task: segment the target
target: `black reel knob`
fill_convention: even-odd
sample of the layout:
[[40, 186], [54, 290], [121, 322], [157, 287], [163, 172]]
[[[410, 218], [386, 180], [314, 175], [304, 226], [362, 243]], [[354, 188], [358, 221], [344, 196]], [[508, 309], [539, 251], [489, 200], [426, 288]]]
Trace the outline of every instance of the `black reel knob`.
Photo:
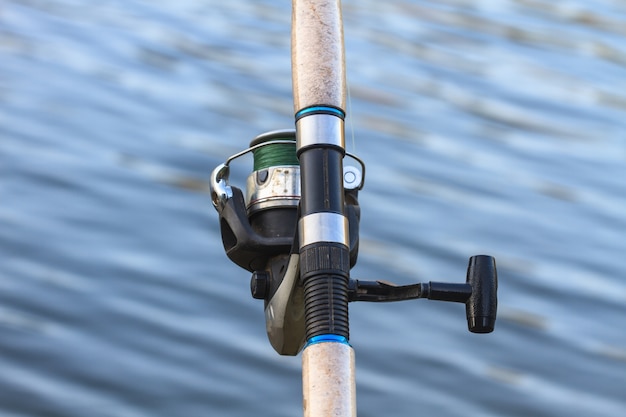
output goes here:
[[484, 255], [471, 256], [468, 266], [466, 282], [471, 286], [472, 290], [470, 297], [466, 302], [466, 314], [469, 331], [475, 333], [489, 333], [494, 330], [497, 310], [497, 291], [498, 283], [495, 257]]

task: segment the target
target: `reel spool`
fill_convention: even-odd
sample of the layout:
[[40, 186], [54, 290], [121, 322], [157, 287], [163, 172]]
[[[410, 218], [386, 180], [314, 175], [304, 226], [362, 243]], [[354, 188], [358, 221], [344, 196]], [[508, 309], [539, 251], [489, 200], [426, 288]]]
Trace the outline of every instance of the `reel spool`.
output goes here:
[[248, 218], [254, 231], [263, 236], [272, 238], [287, 237], [293, 238], [298, 218], [297, 209], [300, 199], [300, 171], [299, 162], [296, 156], [296, 143], [295, 130], [282, 130], [265, 133], [252, 140], [250, 144], [254, 158], [253, 172], [248, 176], [246, 183], [246, 209]]

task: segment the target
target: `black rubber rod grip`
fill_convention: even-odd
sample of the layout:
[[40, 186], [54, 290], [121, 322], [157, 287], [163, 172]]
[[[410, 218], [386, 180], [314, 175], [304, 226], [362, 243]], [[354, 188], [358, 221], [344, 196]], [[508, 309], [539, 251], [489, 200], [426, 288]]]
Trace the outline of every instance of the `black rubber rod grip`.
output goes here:
[[320, 242], [300, 248], [300, 272], [304, 287], [305, 318], [306, 334], [307, 340], [315, 336], [330, 334], [342, 336], [349, 340], [348, 293], [348, 287], [350, 263], [349, 249], [345, 245], [329, 242]]

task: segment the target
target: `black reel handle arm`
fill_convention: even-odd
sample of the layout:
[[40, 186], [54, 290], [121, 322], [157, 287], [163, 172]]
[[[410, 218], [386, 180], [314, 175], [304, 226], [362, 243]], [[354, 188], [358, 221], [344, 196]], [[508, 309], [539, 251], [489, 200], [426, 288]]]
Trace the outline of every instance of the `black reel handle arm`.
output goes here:
[[349, 288], [349, 301], [384, 302], [402, 301], [407, 300], [423, 298], [431, 300], [445, 301], [465, 303], [471, 295], [472, 289], [469, 284], [460, 284], [437, 282], [419, 283], [407, 285], [398, 285], [385, 281], [365, 281], [356, 279], [350, 281]]
[[348, 294], [349, 301], [388, 302], [424, 298], [432, 300], [464, 303], [466, 307], [466, 314], [469, 331], [475, 333], [489, 333], [494, 330], [497, 311], [497, 289], [498, 285], [496, 265], [493, 257], [486, 255], [477, 255], [470, 258], [467, 272], [466, 283], [451, 283], [437, 282], [419, 283], [408, 285], [397, 285], [384, 281], [366, 281], [351, 279], [349, 283]]

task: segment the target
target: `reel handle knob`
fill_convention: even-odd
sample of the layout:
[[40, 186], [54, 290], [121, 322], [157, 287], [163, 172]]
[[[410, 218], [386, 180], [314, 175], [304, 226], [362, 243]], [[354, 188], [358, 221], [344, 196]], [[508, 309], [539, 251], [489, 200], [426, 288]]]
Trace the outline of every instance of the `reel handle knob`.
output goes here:
[[466, 313], [469, 331], [475, 333], [489, 333], [494, 330], [497, 310], [497, 291], [498, 283], [496, 265], [494, 257], [486, 255], [478, 255], [470, 257], [467, 272], [466, 282], [471, 286], [472, 290], [470, 297], [466, 302]]

